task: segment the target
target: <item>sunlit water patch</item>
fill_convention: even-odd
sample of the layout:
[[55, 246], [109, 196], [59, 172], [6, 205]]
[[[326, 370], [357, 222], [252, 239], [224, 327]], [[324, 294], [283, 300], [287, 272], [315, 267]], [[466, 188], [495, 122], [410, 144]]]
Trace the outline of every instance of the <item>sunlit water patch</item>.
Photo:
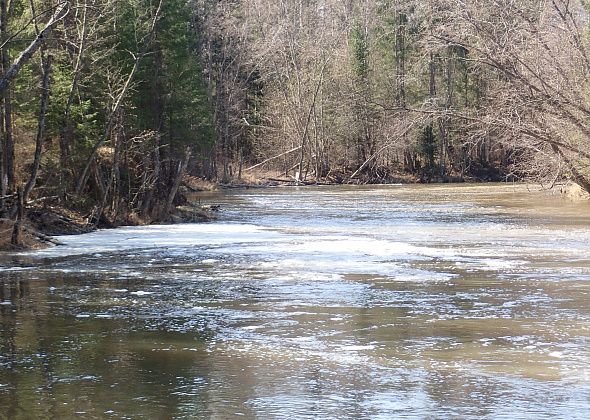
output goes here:
[[16, 418], [398, 418], [589, 418], [590, 406], [590, 205], [569, 203], [523, 186], [465, 186], [324, 187], [220, 192], [214, 200], [223, 207], [220, 222], [190, 225], [133, 227], [60, 238], [64, 246], [4, 258], [0, 268], [0, 418]]

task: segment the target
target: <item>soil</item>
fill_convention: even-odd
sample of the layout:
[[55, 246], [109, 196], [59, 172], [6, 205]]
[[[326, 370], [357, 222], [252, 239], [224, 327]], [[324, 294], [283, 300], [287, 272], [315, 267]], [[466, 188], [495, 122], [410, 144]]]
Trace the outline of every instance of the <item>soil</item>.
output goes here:
[[87, 233], [93, 230], [84, 220], [80, 214], [60, 207], [51, 207], [34, 207], [26, 209], [26, 215], [22, 225], [21, 243], [17, 246], [11, 243], [12, 235], [15, 228], [15, 221], [8, 219], [0, 219], [0, 251], [10, 251], [32, 249], [38, 249], [53, 245], [60, 243], [52, 237], [55, 235], [67, 235]]
[[7, 219], [0, 219], [0, 251], [10, 251], [22, 249], [38, 249], [43, 247], [42, 242], [38, 240], [38, 238], [33, 235], [25, 230], [22, 234], [22, 247], [14, 247], [11, 243], [12, 235], [14, 230], [14, 226], [15, 222], [11, 220]]

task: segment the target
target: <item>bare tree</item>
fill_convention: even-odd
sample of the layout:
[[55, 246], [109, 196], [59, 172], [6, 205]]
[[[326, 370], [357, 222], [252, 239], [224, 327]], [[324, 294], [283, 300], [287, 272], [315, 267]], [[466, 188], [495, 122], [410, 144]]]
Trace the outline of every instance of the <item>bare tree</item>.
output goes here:
[[[441, 35], [457, 45], [470, 49], [472, 56], [495, 73], [497, 77], [488, 93], [491, 99], [483, 119], [488, 124], [484, 126], [511, 147], [527, 151], [523, 156], [528, 156], [527, 171], [543, 175], [548, 165], [557, 171], [563, 171], [585, 188], [589, 185], [587, 164], [590, 133], [590, 102], [585, 94], [590, 84], [590, 59], [585, 31], [588, 24], [588, 13], [580, 1], [553, 0], [547, 2], [525, 1], [514, 2], [504, 1], [491, 3], [485, 0], [480, 0], [468, 4], [457, 2], [455, 6], [456, 19], [453, 32], [459, 36], [448, 33]], [[541, 158], [542, 162], [535, 163], [535, 158]]]
[[89, 171], [92, 166], [97, 153], [100, 148], [108, 139], [110, 135], [120, 108], [133, 82], [142, 58], [147, 53], [159, 19], [163, 0], [160, 0], [156, 9], [152, 17], [150, 26], [147, 33], [143, 38], [142, 43], [142, 50], [136, 54], [131, 53], [133, 56], [133, 65], [129, 73], [114, 102], [110, 111], [103, 135], [95, 144], [79, 177], [76, 187], [76, 193], [80, 194], [86, 184]]

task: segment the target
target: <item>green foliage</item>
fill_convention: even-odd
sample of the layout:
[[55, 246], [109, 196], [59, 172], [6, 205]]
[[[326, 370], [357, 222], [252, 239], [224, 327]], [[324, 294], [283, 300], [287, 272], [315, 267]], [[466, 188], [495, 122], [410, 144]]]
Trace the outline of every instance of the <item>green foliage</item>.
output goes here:
[[189, 27], [191, 12], [184, 0], [172, 0], [164, 3], [161, 17], [158, 22], [157, 31], [150, 54], [144, 59], [138, 75], [139, 82], [135, 94], [132, 99], [136, 112], [137, 130], [150, 130], [160, 132], [163, 140], [178, 152], [183, 151], [187, 144], [197, 150], [202, 150], [211, 145], [213, 138], [212, 116], [207, 101], [207, 93], [202, 76], [202, 70], [197, 61], [194, 46], [197, 42], [196, 36]]
[[422, 130], [419, 136], [416, 148], [419, 155], [425, 162], [426, 169], [432, 172], [435, 168], [435, 162], [437, 146], [437, 141], [436, 137], [434, 133], [432, 124], [427, 124]]
[[354, 72], [359, 79], [363, 80], [368, 77], [369, 65], [368, 58], [369, 60], [369, 53], [367, 36], [361, 25], [357, 23], [353, 28], [350, 34], [350, 43], [352, 51]]
[[88, 93], [86, 98], [78, 96], [76, 100], [72, 103], [70, 111], [70, 121], [65, 121], [65, 108], [70, 94], [73, 75], [71, 67], [64, 62], [62, 56], [62, 61], [53, 65], [52, 76], [51, 99], [49, 105], [47, 119], [47, 135], [57, 137], [67, 124], [70, 135], [76, 140], [73, 147], [79, 147], [83, 150], [87, 150], [91, 148], [98, 137], [100, 136], [101, 128], [104, 123], [104, 116], [100, 114], [92, 99], [93, 91], [85, 92], [82, 90], [77, 93]]
[[[52, 56], [49, 103], [45, 118], [44, 169], [54, 173], [42, 175], [57, 182], [69, 176], [76, 177], [87, 164], [97, 145], [104, 147], [99, 156], [104, 183], [108, 178], [110, 153], [114, 153], [114, 138], [120, 139], [121, 153], [126, 154], [126, 167], [120, 166], [116, 172], [129, 183], [143, 177], [139, 171], [151, 169], [141, 165], [141, 154], [169, 144], [167, 159], [177, 159], [189, 144], [195, 154], [208, 152], [214, 140], [213, 119], [202, 69], [195, 50], [199, 40], [192, 24], [196, 12], [194, 4], [185, 0], [164, 0], [154, 32], [152, 26], [159, 2], [151, 0], [90, 0], [78, 2], [70, 8], [69, 14], [55, 24], [42, 46], [24, 65], [10, 86], [13, 118], [17, 137], [15, 142], [23, 151], [32, 149], [37, 130], [41, 93], [42, 57]], [[13, 61], [36, 37], [36, 26], [42, 29], [55, 9], [52, 2], [32, 0], [38, 20], [33, 19], [33, 9], [29, 0], [12, 0], [5, 33], [1, 34], [3, 39], [10, 38], [5, 48]], [[122, 100], [115, 115], [112, 109], [120, 96]], [[74, 182], [65, 180], [64, 193]], [[18, 162], [23, 167], [29, 162]], [[128, 79], [131, 83], [123, 89]], [[72, 167], [60, 167], [65, 163]]]

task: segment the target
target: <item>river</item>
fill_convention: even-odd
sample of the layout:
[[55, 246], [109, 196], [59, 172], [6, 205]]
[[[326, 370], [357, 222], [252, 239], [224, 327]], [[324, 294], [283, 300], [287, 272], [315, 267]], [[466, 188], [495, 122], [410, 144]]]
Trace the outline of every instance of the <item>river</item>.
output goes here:
[[0, 419], [124, 418], [129, 419], [205, 418], [328, 419], [459, 418], [463, 419], [590, 418], [590, 203], [570, 203], [524, 185], [394, 186], [277, 188], [227, 191], [202, 195], [201, 199], [221, 205], [220, 220], [213, 223], [123, 228], [60, 238], [66, 245], [5, 258], [0, 268]]

